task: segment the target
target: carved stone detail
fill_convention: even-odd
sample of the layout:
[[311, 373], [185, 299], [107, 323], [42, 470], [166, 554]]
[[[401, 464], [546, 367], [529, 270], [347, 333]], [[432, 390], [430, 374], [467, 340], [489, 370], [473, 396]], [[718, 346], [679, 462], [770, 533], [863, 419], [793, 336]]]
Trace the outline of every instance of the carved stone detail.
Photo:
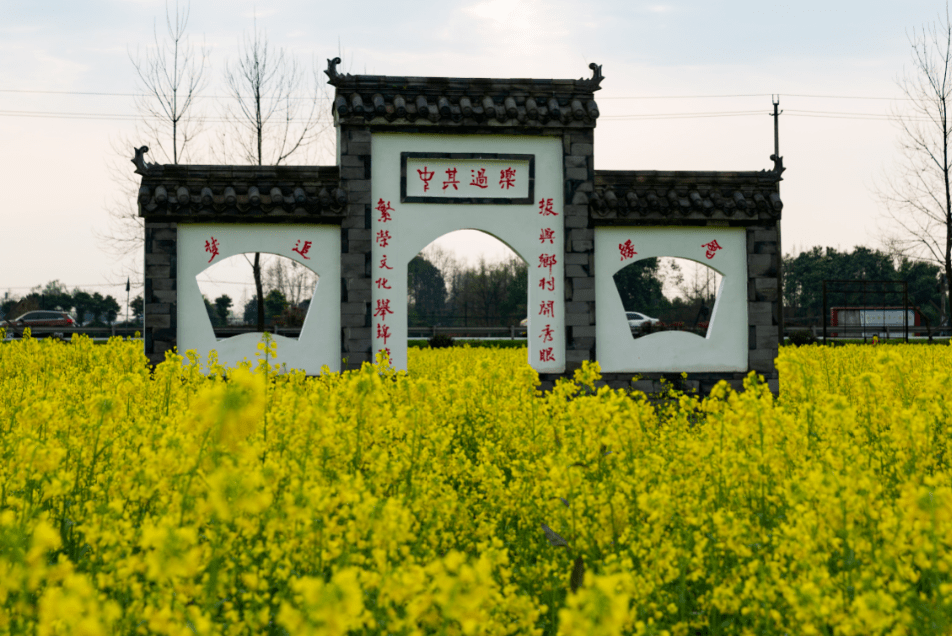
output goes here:
[[149, 170], [153, 164], [145, 163], [144, 156], [149, 150], [148, 146], [143, 146], [134, 149], [135, 156], [131, 161], [135, 166], [136, 168], [134, 172], [137, 174], [144, 175], [148, 174]]
[[342, 74], [337, 71], [337, 66], [342, 61], [340, 57], [336, 57], [327, 60], [328, 66], [324, 73], [329, 77], [328, 82], [332, 85], [337, 86], [353, 76], [349, 74]]
[[593, 72], [593, 76], [590, 78], [580, 78], [579, 81], [585, 83], [590, 91], [596, 91], [601, 89], [600, 84], [605, 78], [602, 74], [602, 66], [594, 63], [589, 63], [589, 67]]
[[769, 171], [765, 170], [761, 170], [758, 174], [770, 180], [778, 182], [783, 180], [781, 175], [786, 169], [783, 165], [783, 157], [773, 154], [769, 157], [774, 163], [773, 168]]

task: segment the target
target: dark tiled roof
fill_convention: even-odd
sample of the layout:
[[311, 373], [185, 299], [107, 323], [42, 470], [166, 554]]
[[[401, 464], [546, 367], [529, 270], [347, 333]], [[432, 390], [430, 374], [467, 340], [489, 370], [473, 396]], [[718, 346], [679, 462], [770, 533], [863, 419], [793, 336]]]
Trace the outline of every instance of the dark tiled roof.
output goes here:
[[595, 190], [588, 202], [591, 215], [597, 224], [600, 220], [610, 223], [641, 220], [678, 219], [705, 221], [713, 219], [739, 221], [780, 219], [783, 204], [779, 194], [779, 173], [774, 171], [744, 172], [684, 171], [621, 171], [595, 170]]
[[336, 89], [333, 109], [338, 122], [381, 125], [469, 126], [594, 127], [599, 112], [593, 96], [603, 78], [600, 65], [590, 64], [594, 77], [586, 79], [503, 79], [381, 76], [339, 74], [336, 68], [341, 59], [328, 60], [327, 76]]
[[274, 166], [148, 165], [143, 162], [136, 167], [142, 178], [138, 195], [139, 217], [173, 220], [180, 217], [196, 220], [205, 216], [210, 220], [266, 217], [278, 220], [302, 220], [339, 222], [343, 217], [348, 195], [339, 187], [339, 167]]

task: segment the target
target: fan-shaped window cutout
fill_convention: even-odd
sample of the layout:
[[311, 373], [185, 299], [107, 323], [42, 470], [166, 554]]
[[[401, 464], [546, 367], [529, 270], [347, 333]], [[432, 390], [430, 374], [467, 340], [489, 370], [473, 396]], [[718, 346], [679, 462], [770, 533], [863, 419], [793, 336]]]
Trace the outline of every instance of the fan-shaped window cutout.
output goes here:
[[704, 263], [680, 258], [665, 257], [661, 258], [648, 258], [633, 262], [615, 273], [614, 281], [623, 305], [632, 338], [644, 337], [662, 331], [683, 331], [707, 337], [712, 320], [714, 305], [721, 288], [722, 275]]
[[504, 242], [485, 232], [474, 230], [459, 230], [445, 234], [428, 245], [408, 263], [407, 300], [408, 329], [412, 338], [444, 332], [468, 338], [526, 338], [529, 271], [527, 263]]
[[[257, 289], [254, 273], [255, 253], [245, 253], [226, 258], [202, 271], [196, 279], [204, 300], [209, 319], [218, 340], [245, 333], [259, 332]], [[320, 277], [307, 267], [289, 258], [274, 254], [260, 253], [258, 259], [264, 304], [263, 330], [297, 339], [308, 315], [312, 298], [316, 292]]]

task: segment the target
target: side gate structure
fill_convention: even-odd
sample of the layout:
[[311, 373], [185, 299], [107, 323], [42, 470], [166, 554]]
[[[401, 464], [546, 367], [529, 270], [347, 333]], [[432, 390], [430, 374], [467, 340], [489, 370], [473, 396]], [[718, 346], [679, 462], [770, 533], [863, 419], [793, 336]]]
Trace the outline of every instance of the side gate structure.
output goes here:
[[[750, 370], [763, 375], [775, 392], [779, 388], [775, 361], [782, 332], [780, 236], [782, 159], [773, 154], [773, 169], [743, 172], [595, 170], [594, 130], [600, 112], [594, 97], [603, 80], [600, 66], [590, 65], [593, 76], [579, 79], [482, 79], [353, 75], [338, 73], [336, 57], [325, 72], [335, 89], [333, 111], [337, 133], [337, 165], [313, 167], [152, 165], [137, 151], [136, 170], [142, 177], [138, 203], [145, 225], [145, 353], [154, 364], [163, 361], [166, 351], [194, 349], [203, 356], [213, 348], [225, 364], [254, 356], [257, 333], [216, 341], [194, 278], [213, 263], [236, 253], [263, 252], [284, 255], [310, 268], [321, 278], [298, 340], [278, 336], [280, 360], [308, 372], [355, 369], [385, 350], [396, 368], [406, 368], [408, 262], [433, 240], [458, 229], [477, 229], [501, 239], [529, 264], [529, 362], [539, 373], [542, 390], [590, 360], [599, 360], [606, 384], [655, 392], [663, 379], [689, 373], [684, 388], [707, 392], [721, 379], [739, 388]], [[706, 335], [668, 331], [632, 339], [612, 276], [631, 262], [654, 257], [682, 257], [712, 268], [723, 276]], [[631, 162], [648, 163], [635, 149]]]

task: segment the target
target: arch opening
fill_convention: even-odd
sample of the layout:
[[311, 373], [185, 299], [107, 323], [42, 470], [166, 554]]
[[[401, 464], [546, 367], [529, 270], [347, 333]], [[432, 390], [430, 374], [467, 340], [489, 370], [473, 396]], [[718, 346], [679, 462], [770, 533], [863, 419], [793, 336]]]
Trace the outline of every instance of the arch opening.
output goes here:
[[722, 289], [723, 275], [705, 263], [688, 259], [672, 257], [651, 257], [632, 262], [616, 272], [613, 277], [616, 289], [622, 302], [631, 336], [635, 339], [647, 337], [665, 331], [677, 331], [691, 333], [707, 339], [714, 321], [714, 309]]
[[468, 337], [499, 337], [524, 339], [528, 322], [528, 288], [530, 274], [528, 264], [512, 247], [490, 233], [480, 230], [458, 230], [440, 236], [425, 247], [407, 263], [407, 308], [408, 334], [411, 338], [445, 333]]
[[[205, 268], [195, 278], [201, 292], [209, 322], [218, 341], [242, 334], [259, 332], [257, 288], [254, 273], [255, 252], [233, 255]], [[264, 330], [297, 340], [311, 312], [311, 302], [317, 291], [320, 276], [310, 268], [288, 257], [271, 253], [260, 253], [259, 265], [264, 309]]]

